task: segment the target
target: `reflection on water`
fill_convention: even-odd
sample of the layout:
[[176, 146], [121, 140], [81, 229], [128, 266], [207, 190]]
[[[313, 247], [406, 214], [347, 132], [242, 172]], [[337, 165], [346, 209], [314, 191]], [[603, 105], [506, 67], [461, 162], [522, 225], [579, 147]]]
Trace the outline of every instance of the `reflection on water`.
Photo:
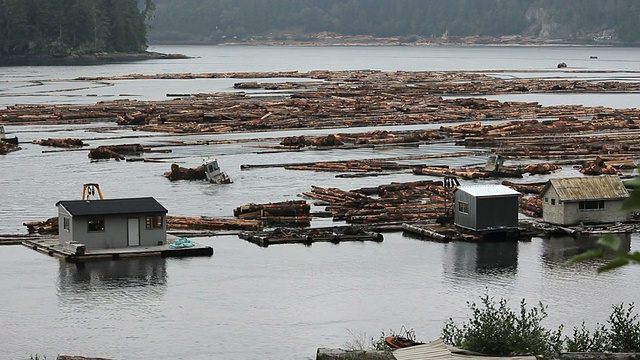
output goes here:
[[104, 261], [75, 264], [60, 261], [58, 290], [61, 295], [83, 293], [99, 291], [107, 291], [115, 289], [142, 287], [155, 287], [161, 289], [166, 287], [167, 279], [166, 260], [162, 258], [142, 258], [138, 259], [129, 259], [118, 261]]
[[[583, 235], [578, 237], [565, 236], [561, 237], [552, 237], [542, 239], [542, 258], [545, 264], [549, 265], [558, 264], [565, 264], [571, 257], [600, 246], [596, 243], [601, 237], [601, 235]], [[631, 234], [617, 234], [616, 236], [620, 237], [621, 241], [621, 249], [628, 251], [631, 249]]]
[[467, 277], [470, 273], [487, 274], [516, 275], [518, 264], [518, 242], [512, 241], [505, 241], [503, 242], [493, 242], [479, 243], [457, 242], [447, 244], [444, 255], [444, 266], [447, 272], [452, 273], [458, 276]]

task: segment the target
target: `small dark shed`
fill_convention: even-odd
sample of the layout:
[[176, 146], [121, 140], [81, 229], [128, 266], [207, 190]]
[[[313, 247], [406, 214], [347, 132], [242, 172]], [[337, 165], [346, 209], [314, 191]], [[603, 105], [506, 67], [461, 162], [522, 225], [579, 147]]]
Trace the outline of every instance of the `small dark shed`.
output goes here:
[[510, 188], [503, 185], [473, 185], [469, 186], [461, 186], [455, 189], [454, 194], [455, 203], [454, 204], [455, 225], [467, 229], [475, 231], [502, 231], [516, 229], [518, 226], [518, 200], [520, 193]]

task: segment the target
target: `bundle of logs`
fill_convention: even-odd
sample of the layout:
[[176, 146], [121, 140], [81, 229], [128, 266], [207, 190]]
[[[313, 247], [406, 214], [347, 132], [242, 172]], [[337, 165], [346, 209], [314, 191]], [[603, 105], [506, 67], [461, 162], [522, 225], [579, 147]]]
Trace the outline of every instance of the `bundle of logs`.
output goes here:
[[356, 190], [346, 191], [335, 188], [324, 188], [313, 186], [311, 191], [302, 194], [307, 197], [316, 200], [318, 205], [326, 205], [326, 211], [332, 212], [334, 220], [344, 220], [349, 223], [369, 224], [376, 223], [433, 219], [445, 213], [445, 197], [450, 207], [453, 200], [453, 193], [445, 190], [441, 181], [431, 181], [430, 180], [402, 183], [394, 183], [371, 188], [364, 188]]
[[49, 138], [47, 139], [33, 140], [32, 143], [37, 144], [44, 146], [58, 147], [63, 148], [76, 148], [81, 147], [86, 145], [81, 139], [75, 138]]
[[251, 204], [239, 206], [233, 210], [234, 216], [240, 219], [253, 219], [262, 221], [266, 224], [271, 225], [281, 225], [300, 226], [302, 227], [309, 226], [311, 221], [310, 206], [303, 200], [294, 200], [290, 201], [261, 204]]
[[53, 217], [43, 221], [38, 221], [26, 222], [22, 225], [26, 226], [29, 234], [52, 235], [58, 235], [58, 217]]
[[626, 113], [616, 117], [600, 117], [589, 120], [583, 120], [576, 118], [562, 118], [558, 120], [537, 121], [539, 120], [513, 121], [500, 124], [482, 125], [479, 122], [440, 128], [447, 135], [458, 139], [455, 144], [465, 146], [499, 148], [502, 156], [509, 158], [549, 159], [565, 159], [596, 155], [640, 156], [640, 120], [637, 114]]
[[422, 130], [412, 131], [392, 132], [384, 130], [375, 130], [363, 133], [356, 133], [334, 134], [313, 137], [307, 136], [300, 136], [286, 137], [279, 143], [284, 146], [302, 148], [308, 146], [324, 147], [333, 146], [341, 146], [347, 144], [354, 146], [407, 144], [416, 144], [421, 141], [444, 140], [444, 136], [437, 130]]
[[171, 164], [171, 169], [169, 172], [165, 172], [163, 175], [172, 181], [179, 180], [202, 180], [206, 179], [206, 174], [204, 165], [199, 166], [195, 168], [187, 168], [181, 167], [177, 164]]
[[[256, 231], [262, 228], [261, 221], [248, 219], [222, 218], [194, 217], [176, 216], [167, 216], [166, 221], [168, 230], [233, 230]], [[26, 226], [29, 234], [52, 235], [58, 234], [58, 216], [42, 221], [27, 222], [22, 225]]]
[[139, 144], [125, 144], [123, 145], [112, 145], [100, 146], [96, 148], [90, 150], [88, 157], [91, 159], [109, 159], [124, 160], [126, 155], [139, 155], [144, 152], [150, 150], [146, 148]]
[[174, 230], [182, 229], [195, 230], [233, 230], [256, 231], [262, 228], [260, 221], [248, 219], [220, 218], [199, 217], [167, 216], [167, 228]]
[[21, 149], [21, 147], [17, 144], [12, 143], [10, 142], [0, 141], [0, 155], [4, 155]]
[[502, 177], [522, 177], [523, 174], [529, 173], [530, 175], [543, 174], [549, 174], [553, 171], [562, 168], [558, 165], [547, 163], [537, 163], [535, 164], [530, 164], [523, 167], [507, 167], [503, 166], [495, 171], [488, 171], [483, 168], [478, 167], [464, 168], [449, 168], [448, 166], [434, 167], [423, 167], [412, 170], [415, 175], [443, 176], [454, 176], [466, 179], [480, 179]]
[[603, 157], [598, 156], [595, 160], [591, 161], [585, 161], [579, 171], [584, 174], [589, 175], [600, 175], [604, 174], [615, 175], [620, 175], [621, 173], [618, 169], [633, 169], [637, 167], [634, 161], [630, 159], [607, 159]]
[[369, 159], [365, 160], [340, 161], [336, 162], [318, 162], [309, 164], [293, 165], [285, 166], [285, 169], [292, 170], [309, 170], [321, 172], [339, 172], [362, 173], [390, 171], [396, 171], [404, 169], [410, 169], [414, 166], [406, 165], [402, 165], [395, 162], [373, 159]]

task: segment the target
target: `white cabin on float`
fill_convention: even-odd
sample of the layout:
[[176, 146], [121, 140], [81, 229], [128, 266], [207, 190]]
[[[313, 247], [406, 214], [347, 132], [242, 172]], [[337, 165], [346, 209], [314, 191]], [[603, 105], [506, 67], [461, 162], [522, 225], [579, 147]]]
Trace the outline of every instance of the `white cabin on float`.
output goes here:
[[136, 198], [60, 201], [56, 205], [58, 209], [59, 231], [58, 229], [59, 243], [63, 246], [67, 244], [82, 244], [88, 249], [110, 249], [140, 246], [150, 246], [163, 245], [167, 243], [166, 220], [167, 209], [151, 197]]
[[540, 196], [543, 200], [543, 221], [553, 224], [560, 225], [596, 224], [622, 222], [627, 221], [630, 217], [630, 213], [622, 210], [623, 202], [629, 197], [629, 193], [620, 178], [614, 175], [583, 177], [550, 179], [544, 186]]

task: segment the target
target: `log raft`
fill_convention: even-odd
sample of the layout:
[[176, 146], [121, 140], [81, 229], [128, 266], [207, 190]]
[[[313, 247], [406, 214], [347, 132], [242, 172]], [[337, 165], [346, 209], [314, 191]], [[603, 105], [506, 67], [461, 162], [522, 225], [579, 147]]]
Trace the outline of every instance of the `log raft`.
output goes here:
[[370, 231], [362, 227], [352, 226], [345, 227], [314, 228], [302, 229], [295, 229], [277, 228], [271, 231], [249, 232], [243, 232], [239, 234], [239, 237], [262, 247], [267, 247], [271, 245], [284, 244], [301, 244], [310, 245], [317, 242], [330, 242], [335, 244], [348, 241], [366, 241], [383, 242], [383, 234]]

